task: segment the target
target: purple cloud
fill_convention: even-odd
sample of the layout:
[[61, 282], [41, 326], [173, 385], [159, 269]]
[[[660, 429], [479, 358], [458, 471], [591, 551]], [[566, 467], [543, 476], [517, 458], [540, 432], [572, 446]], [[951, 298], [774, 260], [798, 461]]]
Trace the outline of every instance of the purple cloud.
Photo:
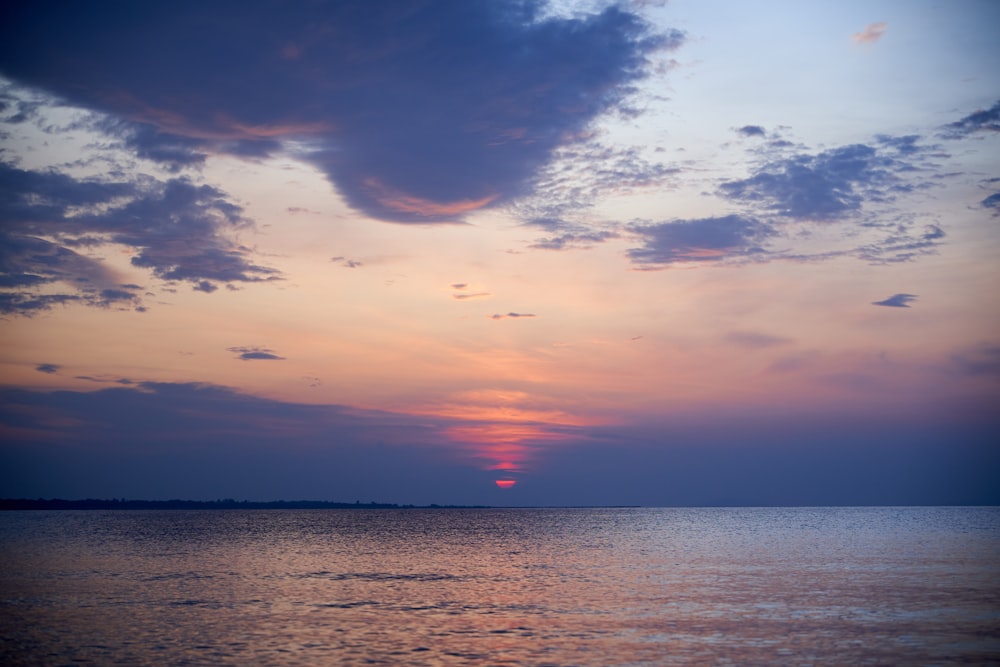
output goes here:
[[766, 136], [766, 131], [763, 127], [756, 125], [748, 125], [738, 128], [736, 131], [744, 137], [762, 137]]
[[762, 244], [777, 233], [772, 226], [754, 218], [735, 215], [728, 216], [632, 225], [629, 230], [644, 243], [641, 247], [629, 249], [626, 254], [633, 263], [647, 267], [685, 262], [716, 262], [733, 258], [747, 257], [767, 253]]
[[910, 308], [909, 303], [917, 299], [917, 295], [904, 293], [898, 293], [880, 301], [872, 302], [872, 305], [889, 307]]
[[1000, 132], [1000, 100], [990, 108], [978, 110], [956, 121], [944, 126], [944, 137], [952, 139], [957, 139], [981, 132]]
[[228, 351], [238, 353], [237, 358], [244, 361], [263, 360], [285, 360], [285, 358], [278, 355], [272, 350], [266, 348], [256, 347], [245, 347], [241, 346], [227, 348]]
[[[250, 226], [240, 207], [232, 203], [224, 192], [207, 185], [196, 185], [183, 178], [160, 181], [147, 177], [119, 181], [81, 180], [59, 172], [25, 170], [0, 162], [0, 216], [6, 225], [0, 236], [0, 310], [26, 315], [62, 302], [107, 307], [117, 304], [140, 309], [139, 285], [119, 285], [101, 261], [75, 251], [109, 243], [131, 248], [133, 266], [150, 269], [154, 276], [167, 281], [188, 281], [199, 291], [213, 292], [219, 283], [270, 281], [280, 277], [276, 270], [252, 263], [250, 250], [230, 241], [227, 233]], [[66, 286], [63, 294], [37, 294], [37, 288], [58, 283]]]
[[882, 155], [872, 146], [857, 144], [824, 151], [814, 155], [801, 154], [768, 162], [760, 167], [750, 178], [722, 183], [720, 192], [728, 199], [761, 207], [766, 211], [786, 218], [819, 221], [839, 219], [859, 211], [866, 200], [875, 199], [885, 200], [900, 187], [895, 176], [896, 170], [909, 167], [894, 159]]

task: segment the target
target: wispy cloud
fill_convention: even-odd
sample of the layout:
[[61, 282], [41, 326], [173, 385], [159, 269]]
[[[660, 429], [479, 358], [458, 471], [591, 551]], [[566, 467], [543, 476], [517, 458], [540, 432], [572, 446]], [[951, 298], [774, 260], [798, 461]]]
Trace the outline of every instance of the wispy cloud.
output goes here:
[[909, 303], [917, 299], [917, 295], [904, 293], [898, 293], [880, 301], [872, 302], [872, 305], [890, 307], [906, 308], [910, 307]]
[[537, 316], [532, 313], [525, 313], [509, 312], [505, 314], [496, 313], [498, 314], [489, 315], [489, 319], [496, 320], [506, 319], [510, 318], [514, 319], [523, 318], [533, 318]]
[[358, 268], [364, 265], [362, 261], [347, 258], [342, 256], [332, 257], [331, 260], [332, 262], [337, 263], [346, 268]]
[[679, 167], [650, 159], [645, 147], [609, 147], [594, 137], [585, 137], [556, 151], [551, 162], [539, 170], [532, 183], [530, 196], [524, 197], [511, 207], [513, 214], [527, 225], [559, 234], [554, 237], [536, 242], [531, 247], [542, 249], [564, 249], [586, 247], [611, 238], [614, 230], [595, 229], [592, 224], [581, 221], [581, 213], [591, 209], [600, 198], [627, 195], [664, 184], [683, 172]]
[[755, 332], [743, 331], [735, 331], [726, 335], [726, 340], [731, 343], [743, 347], [758, 349], [786, 345], [792, 342], [789, 338]]
[[618, 231], [607, 230], [593, 231], [570, 232], [551, 237], [541, 238], [528, 246], [534, 249], [553, 250], [560, 250], [588, 248], [612, 239], [620, 238]]
[[50, 374], [54, 374], [58, 372], [60, 368], [60, 365], [45, 363], [41, 363], [43, 364], [38, 364], [35, 368], [36, 371], [43, 373]]
[[945, 138], [958, 139], [980, 132], [1000, 132], [1000, 100], [990, 108], [978, 110], [954, 122], [945, 125], [943, 129]]
[[980, 344], [961, 351], [953, 355], [951, 360], [955, 367], [964, 375], [979, 377], [987, 376], [1000, 377], [1000, 345], [994, 342]]
[[478, 290], [470, 291], [468, 283], [454, 283], [450, 285], [454, 292], [451, 297], [458, 300], [463, 300], [487, 298], [493, 295], [485, 290]]
[[855, 43], [862, 44], [872, 44], [880, 40], [886, 31], [888, 26], [886, 22], [875, 22], [866, 26], [863, 30], [852, 35], [852, 39]]

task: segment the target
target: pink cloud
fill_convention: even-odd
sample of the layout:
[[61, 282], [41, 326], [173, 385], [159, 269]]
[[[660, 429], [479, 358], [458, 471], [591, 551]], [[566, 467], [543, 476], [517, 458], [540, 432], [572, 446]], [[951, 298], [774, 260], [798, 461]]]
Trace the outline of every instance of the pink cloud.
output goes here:
[[887, 23], [883, 22], [876, 22], [868, 25], [863, 31], [856, 33], [852, 36], [852, 40], [856, 43], [863, 44], [868, 44], [877, 42], [883, 35], [887, 28]]

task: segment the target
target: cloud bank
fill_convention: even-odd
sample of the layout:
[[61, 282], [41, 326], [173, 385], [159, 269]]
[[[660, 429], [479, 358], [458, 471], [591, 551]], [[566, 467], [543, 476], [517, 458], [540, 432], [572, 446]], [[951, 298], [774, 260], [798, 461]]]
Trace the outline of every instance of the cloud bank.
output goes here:
[[[574, 446], [548, 446], [537, 465], [518, 474], [518, 496], [494, 495], [497, 469], [472, 469], [449, 452], [449, 430], [462, 429], [481, 434], [489, 423], [269, 400], [205, 384], [143, 383], [84, 392], [0, 389], [0, 497], [119, 497], [212, 499], [222, 497], [257, 500], [298, 498], [416, 503], [630, 504], [653, 505], [995, 504], [1000, 501], [994, 474], [998, 464], [996, 416], [986, 405], [979, 412], [933, 405], [901, 423], [872, 410], [867, 414], [794, 415], [783, 409], [772, 415], [750, 415], [724, 411], [624, 425], [578, 428], [562, 433]], [[975, 372], [997, 372], [996, 346], [979, 356]]]

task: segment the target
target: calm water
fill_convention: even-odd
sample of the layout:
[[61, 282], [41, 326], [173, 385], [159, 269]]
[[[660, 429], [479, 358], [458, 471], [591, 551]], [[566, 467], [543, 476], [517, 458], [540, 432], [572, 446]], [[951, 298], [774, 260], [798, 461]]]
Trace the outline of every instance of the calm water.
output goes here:
[[795, 664], [1000, 664], [1000, 509], [994, 508], [403, 510], [0, 512], [0, 664], [560, 665]]

